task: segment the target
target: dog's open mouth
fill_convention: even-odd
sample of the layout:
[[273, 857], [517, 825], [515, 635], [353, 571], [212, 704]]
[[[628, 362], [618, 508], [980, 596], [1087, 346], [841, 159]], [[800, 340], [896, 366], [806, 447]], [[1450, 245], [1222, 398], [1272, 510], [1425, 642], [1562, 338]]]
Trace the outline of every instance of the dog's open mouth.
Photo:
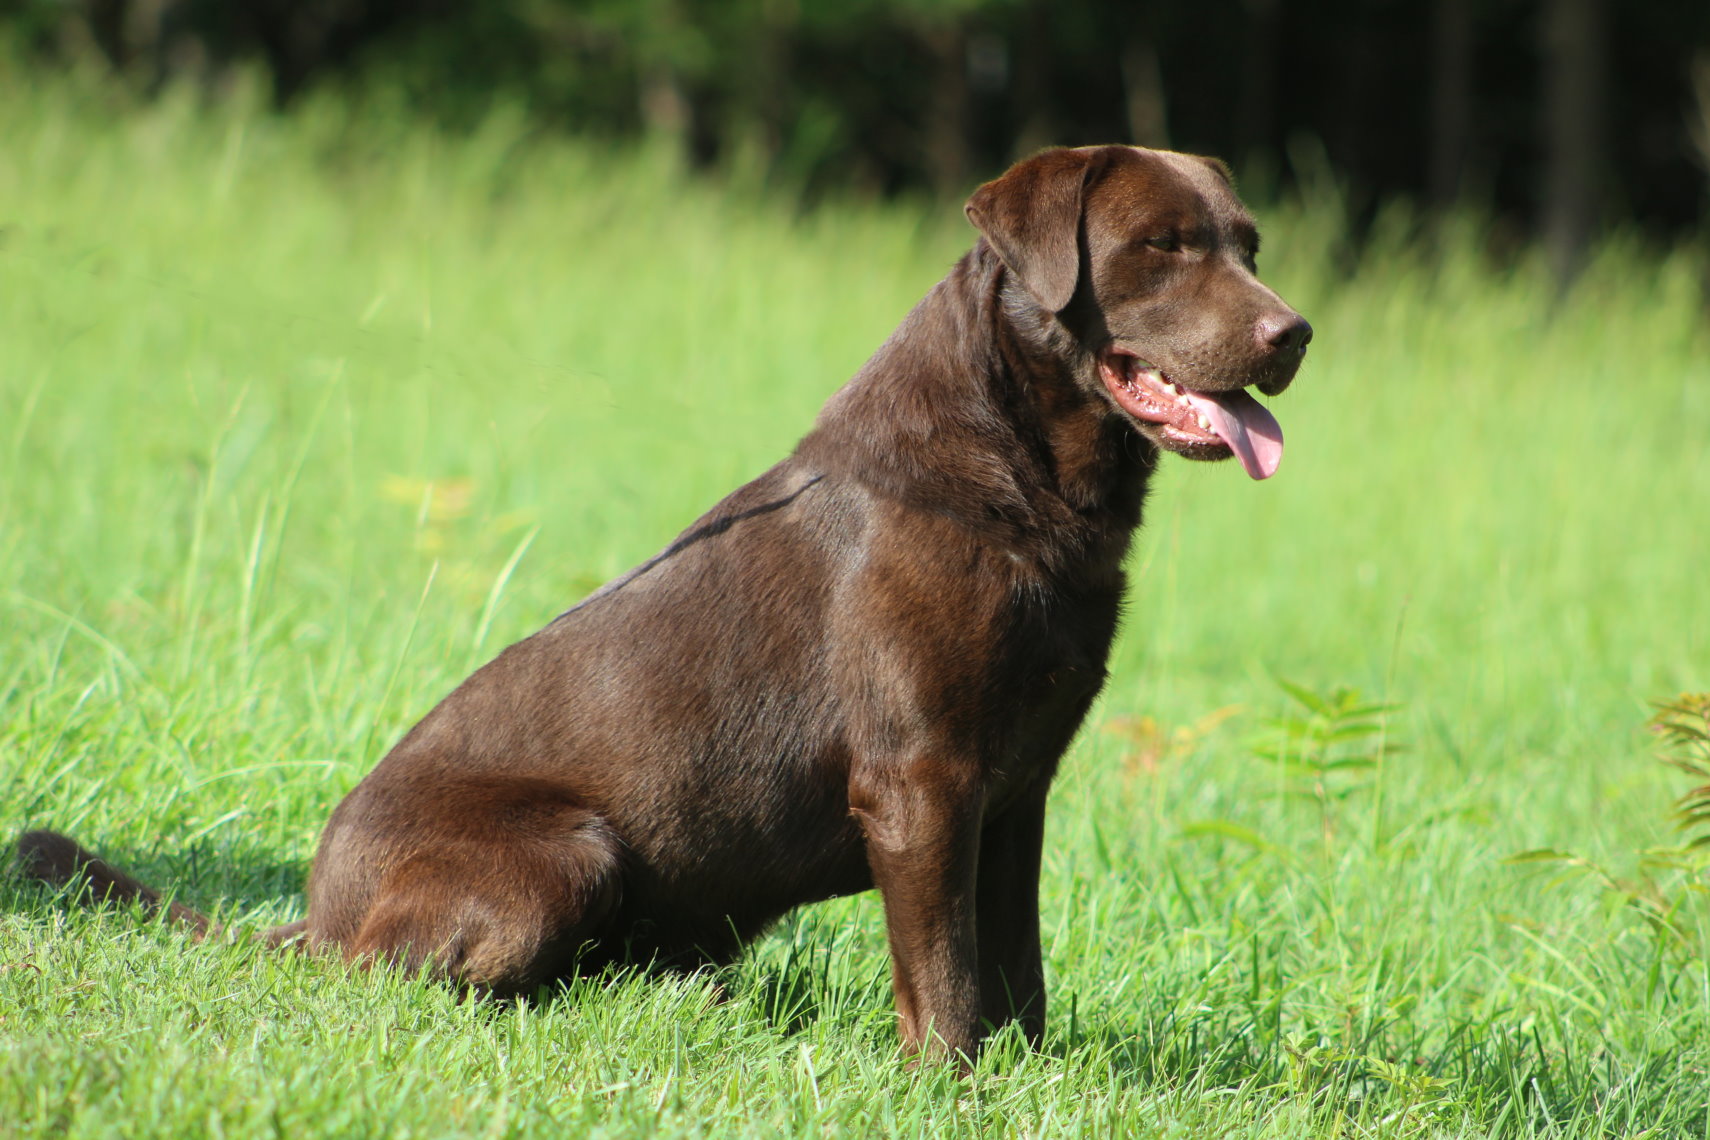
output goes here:
[[1118, 405], [1134, 419], [1157, 426], [1162, 445], [1205, 458], [1220, 458], [1219, 451], [1236, 456], [1249, 476], [1256, 480], [1268, 478], [1278, 469], [1283, 447], [1282, 430], [1273, 415], [1243, 388], [1216, 392], [1197, 391], [1172, 382], [1155, 366], [1129, 353], [1116, 350], [1104, 352], [1099, 361], [1100, 376]]

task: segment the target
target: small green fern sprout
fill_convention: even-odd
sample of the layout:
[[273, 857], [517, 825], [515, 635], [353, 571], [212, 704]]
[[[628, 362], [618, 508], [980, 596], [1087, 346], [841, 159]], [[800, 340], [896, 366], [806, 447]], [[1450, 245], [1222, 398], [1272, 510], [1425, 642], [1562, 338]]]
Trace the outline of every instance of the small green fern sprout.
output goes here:
[[1670, 701], [1654, 703], [1655, 711], [1646, 726], [1663, 740], [1662, 761], [1704, 782], [1688, 791], [1677, 801], [1675, 815], [1681, 830], [1699, 832], [1686, 845], [1691, 849], [1710, 847], [1710, 693], [1683, 693]]
[[1278, 684], [1303, 711], [1265, 721], [1263, 734], [1253, 747], [1254, 754], [1274, 765], [1283, 784], [1283, 794], [1309, 799], [1317, 808], [1324, 854], [1331, 855], [1337, 830], [1335, 806], [1354, 795], [1371, 789], [1380, 777], [1383, 761], [1403, 748], [1391, 735], [1388, 722], [1397, 705], [1369, 701], [1356, 689], [1340, 685], [1323, 694], [1279, 678]]
[[1702, 876], [1710, 866], [1710, 693], [1684, 693], [1669, 701], [1656, 702], [1646, 728], [1663, 739], [1660, 760], [1704, 782], [1677, 799], [1673, 815], [1683, 831], [1698, 832], [1683, 845], [1649, 848], [1638, 853], [1638, 875], [1620, 876], [1601, 864], [1572, 852], [1547, 848], [1521, 852], [1504, 861], [1513, 864], [1555, 864], [1565, 871], [1553, 884], [1573, 876], [1587, 876], [1649, 926], [1660, 950], [1683, 962], [1692, 961], [1700, 951], [1693, 924], [1687, 921], [1690, 899], [1705, 892]]

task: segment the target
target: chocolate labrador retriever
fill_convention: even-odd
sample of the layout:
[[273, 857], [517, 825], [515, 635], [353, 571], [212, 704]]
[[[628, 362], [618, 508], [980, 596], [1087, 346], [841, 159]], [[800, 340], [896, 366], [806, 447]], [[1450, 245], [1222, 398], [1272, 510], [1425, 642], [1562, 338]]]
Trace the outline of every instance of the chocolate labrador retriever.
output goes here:
[[[1036, 1042], [1045, 1018], [1037, 896], [1046, 790], [1101, 684], [1125, 586], [1122, 566], [1160, 450], [1205, 460], [1235, 456], [1255, 480], [1275, 472], [1283, 443], [1276, 421], [1245, 389], [1276, 395], [1292, 380], [1312, 331], [1253, 271], [1259, 235], [1217, 160], [1109, 145], [1045, 151], [978, 189], [966, 209], [981, 238], [827, 406], [791, 456], [727, 498], [654, 558], [598, 591], [476, 672], [423, 719], [337, 807], [324, 832], [308, 885], [308, 918], [271, 933], [273, 940], [434, 970], [481, 993], [514, 994], [617, 960], [689, 968], [725, 962], [793, 906], [878, 886], [885, 909], [901, 1035], [908, 1049], [972, 1055], [990, 1028], [1016, 1020]], [[25, 867], [39, 878], [154, 907], [161, 897], [59, 836], [37, 831], [20, 840]], [[177, 906], [173, 917], [205, 929], [203, 917]]]

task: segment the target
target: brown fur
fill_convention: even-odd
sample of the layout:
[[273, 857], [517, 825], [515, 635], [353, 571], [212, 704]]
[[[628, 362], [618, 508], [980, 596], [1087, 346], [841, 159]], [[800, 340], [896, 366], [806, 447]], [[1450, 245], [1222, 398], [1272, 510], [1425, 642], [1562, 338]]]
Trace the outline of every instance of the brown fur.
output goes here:
[[[902, 1037], [909, 1048], [973, 1053], [988, 1029], [1016, 1019], [1035, 1041], [1045, 1025], [1037, 889], [1047, 785], [1102, 682], [1124, 587], [1122, 565], [1163, 436], [1119, 410], [1096, 376], [1098, 353], [1122, 345], [1196, 388], [1284, 388], [1295, 371], [1310, 330], [1250, 269], [1256, 234], [1220, 163], [1186, 156], [1109, 146], [1043, 152], [978, 190], [967, 209], [982, 238], [838, 394], [791, 456], [727, 498], [651, 561], [617, 579], [475, 673], [420, 722], [332, 812], [308, 882], [308, 918], [271, 934], [355, 959], [426, 965], [479, 990], [511, 994], [618, 959], [685, 967], [724, 962], [793, 906], [877, 886], [885, 906]], [[91, 896], [159, 906], [159, 896], [53, 833], [32, 832], [20, 842], [28, 871], [45, 881], [84, 881]], [[174, 906], [174, 917], [207, 928], [201, 916]], [[1174, 448], [1213, 459], [1219, 449]]]

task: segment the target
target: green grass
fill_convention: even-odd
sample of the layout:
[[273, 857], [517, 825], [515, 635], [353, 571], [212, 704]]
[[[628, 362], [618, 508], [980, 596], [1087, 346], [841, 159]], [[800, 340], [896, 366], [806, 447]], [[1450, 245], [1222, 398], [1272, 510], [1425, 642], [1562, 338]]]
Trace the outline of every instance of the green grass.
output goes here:
[[[1265, 210], [1265, 273], [1319, 330], [1300, 382], [1274, 405], [1290, 439], [1279, 477], [1253, 485], [1232, 465], [1165, 464], [1134, 559], [1131, 605], [1107, 692], [1065, 764], [1053, 802], [1042, 892], [1054, 1022], [1041, 1054], [1000, 1038], [970, 1082], [896, 1057], [880, 915], [870, 896], [806, 909], [723, 977], [670, 983], [620, 976], [531, 1008], [483, 1007], [413, 978], [261, 953], [241, 940], [203, 947], [127, 913], [87, 913], [0, 879], [0, 1132], [8, 1136], [1587, 1136], [1704, 1136], [1710, 1113], [1710, 914], [1681, 880], [1680, 936], [1658, 937], [1613, 891], [1506, 858], [1535, 847], [1571, 850], [1627, 874], [1644, 848], [1672, 840], [1667, 809], [1684, 786], [1640, 731], [1651, 699], [1710, 684], [1710, 357], [1696, 251], [1611, 240], [1575, 292], [1556, 302], [1535, 256], [1490, 257], [1473, 221], [1415, 239], [1402, 212], [1385, 216], [1367, 256], [1347, 266], [1329, 187]], [[717, 497], [780, 457], [837, 387], [972, 239], [954, 206], [830, 204], [803, 215], [755, 178], [688, 180], [666, 156], [543, 139], [503, 112], [470, 138], [440, 136], [399, 112], [310, 106], [287, 119], [173, 98], [141, 110], [89, 87], [0, 74], [0, 585], [0, 831], [53, 825], [245, 928], [291, 918], [323, 818], [390, 742], [475, 664], [664, 543]], [[1259, 757], [1265, 722], [1298, 711], [1278, 679], [1388, 701], [1382, 761], [1320, 772]]]

